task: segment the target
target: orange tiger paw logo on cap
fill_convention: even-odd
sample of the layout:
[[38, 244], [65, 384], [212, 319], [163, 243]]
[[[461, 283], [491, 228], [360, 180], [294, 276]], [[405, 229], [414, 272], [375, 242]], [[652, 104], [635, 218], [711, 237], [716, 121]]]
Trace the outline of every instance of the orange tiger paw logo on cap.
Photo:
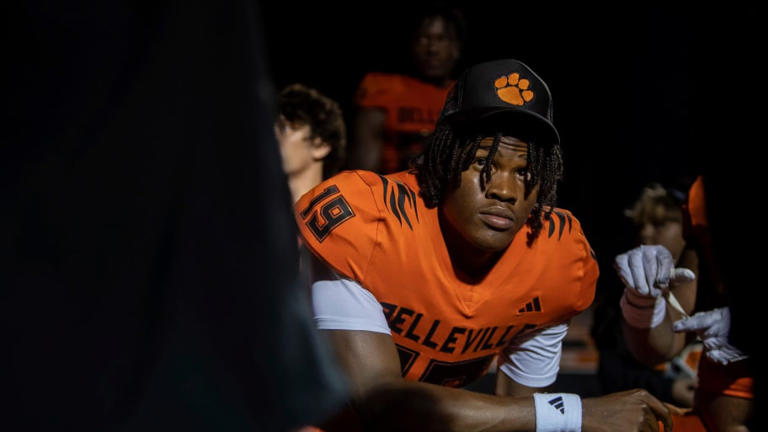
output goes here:
[[496, 79], [494, 83], [498, 97], [509, 104], [521, 106], [532, 100], [534, 96], [534, 92], [529, 89], [530, 82], [526, 78], [521, 79], [518, 72], [516, 72]]

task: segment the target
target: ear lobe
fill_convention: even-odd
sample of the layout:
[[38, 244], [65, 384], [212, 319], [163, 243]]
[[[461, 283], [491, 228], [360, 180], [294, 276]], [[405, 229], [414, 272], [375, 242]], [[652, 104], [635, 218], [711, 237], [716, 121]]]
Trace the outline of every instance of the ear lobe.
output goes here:
[[323, 159], [329, 154], [331, 150], [331, 146], [318, 138], [316, 138], [312, 144], [312, 150], [311, 150], [313, 158], [317, 161], [319, 161]]

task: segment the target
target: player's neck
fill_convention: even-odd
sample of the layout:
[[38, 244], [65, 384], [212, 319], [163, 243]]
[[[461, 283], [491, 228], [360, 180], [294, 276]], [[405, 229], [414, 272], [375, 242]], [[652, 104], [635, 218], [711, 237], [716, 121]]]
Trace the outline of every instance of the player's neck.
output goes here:
[[453, 268], [458, 278], [466, 283], [477, 283], [483, 280], [498, 261], [504, 252], [494, 252], [479, 249], [465, 240], [465, 239], [440, 217], [440, 224], [443, 237]]
[[290, 176], [288, 180], [289, 186], [294, 204], [303, 195], [323, 180], [323, 166], [322, 161], [318, 163], [314, 163], [305, 169], [305, 170]]
[[447, 88], [451, 82], [450, 77], [440, 77], [428, 78], [422, 76], [420, 79], [424, 82], [431, 84], [436, 87], [443, 89]]

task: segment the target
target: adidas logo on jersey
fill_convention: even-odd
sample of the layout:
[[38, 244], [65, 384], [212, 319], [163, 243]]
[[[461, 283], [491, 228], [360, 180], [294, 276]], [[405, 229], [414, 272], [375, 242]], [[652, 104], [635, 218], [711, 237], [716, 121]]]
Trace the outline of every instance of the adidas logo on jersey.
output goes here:
[[564, 416], [565, 412], [565, 409], [563, 400], [561, 396], [559, 396], [555, 398], [548, 401], [548, 403], [556, 409], [558, 409]]
[[531, 312], [540, 312], [542, 311], [540, 301], [538, 296], [533, 299], [533, 300], [529, 302], [523, 307], [518, 310], [518, 313]]

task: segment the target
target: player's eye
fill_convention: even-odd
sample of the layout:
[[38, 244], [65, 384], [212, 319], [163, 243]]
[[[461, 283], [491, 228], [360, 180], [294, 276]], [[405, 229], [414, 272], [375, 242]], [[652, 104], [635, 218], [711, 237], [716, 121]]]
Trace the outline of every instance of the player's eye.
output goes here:
[[485, 166], [487, 162], [486, 158], [483, 158], [477, 157], [473, 160], [473, 164], [479, 167], [483, 167]]
[[517, 176], [525, 180], [530, 180], [531, 176], [531, 175], [530, 171], [526, 168], [521, 168], [516, 171]]

